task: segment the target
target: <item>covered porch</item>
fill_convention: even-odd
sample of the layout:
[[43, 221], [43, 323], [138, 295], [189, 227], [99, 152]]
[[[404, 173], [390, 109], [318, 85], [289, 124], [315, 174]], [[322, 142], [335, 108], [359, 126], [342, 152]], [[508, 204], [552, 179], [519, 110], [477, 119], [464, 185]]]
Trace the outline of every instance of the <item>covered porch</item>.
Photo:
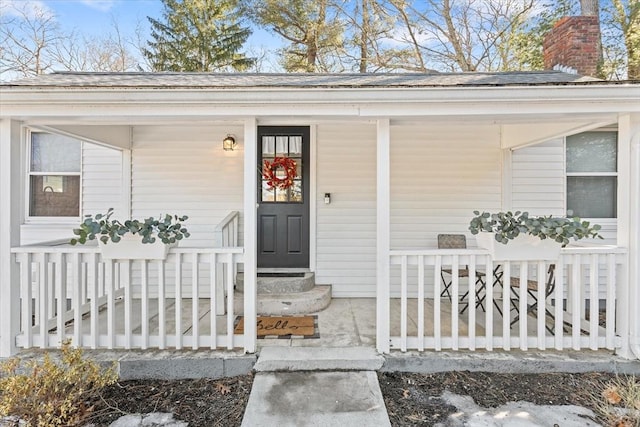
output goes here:
[[[589, 85], [535, 87], [406, 88], [291, 89], [276, 93], [268, 89], [176, 89], [55, 93], [55, 110], [28, 89], [6, 92], [1, 123], [0, 208], [2, 215], [0, 245], [0, 354], [4, 357], [26, 347], [58, 347], [64, 338], [88, 348], [241, 348], [252, 354], [262, 343], [256, 337], [257, 226], [259, 126], [308, 126], [310, 130], [310, 221], [309, 268], [321, 282], [333, 285], [333, 302], [326, 312], [319, 312], [320, 340], [289, 341], [289, 345], [374, 345], [379, 352], [452, 349], [609, 349], [625, 357], [637, 357], [640, 323], [638, 312], [638, 197], [640, 117], [632, 91], [621, 87]], [[502, 277], [538, 281], [537, 310], [527, 310], [535, 301], [526, 291], [504, 280], [481, 291], [454, 273], [450, 297], [442, 297], [442, 269], [456, 270], [463, 265], [492, 279], [496, 264], [469, 239], [469, 249], [436, 249], [437, 233], [466, 233], [472, 210], [521, 210], [524, 186], [514, 172], [514, 153], [521, 149], [605, 126], [617, 129], [617, 217], [611, 223], [607, 244], [565, 248], [556, 264], [556, 289], [547, 296], [543, 289], [549, 262], [536, 260], [500, 264]], [[193, 237], [171, 251], [166, 261], [104, 260], [95, 247], [52, 246], [23, 238], [37, 231], [41, 224], [25, 224], [25, 128], [63, 134], [109, 148], [120, 157], [118, 207], [121, 217], [157, 214], [158, 209], [189, 215], [193, 221]], [[229, 133], [234, 134], [240, 147], [231, 153], [212, 148]], [[323, 337], [323, 317], [326, 331], [354, 328], [359, 338]], [[542, 214], [565, 215], [565, 206], [560, 194]], [[244, 334], [235, 334], [233, 328], [238, 315], [246, 317]], [[236, 272], [244, 273], [244, 294], [234, 291]], [[235, 223], [225, 220], [232, 210], [240, 213]], [[553, 176], [554, 186], [562, 189], [564, 177]], [[544, 159], [531, 163], [538, 171], [546, 168]], [[90, 209], [101, 204], [84, 205], [81, 213], [96, 213]], [[324, 203], [325, 193], [331, 193], [331, 203]], [[233, 307], [241, 300], [242, 312]]]

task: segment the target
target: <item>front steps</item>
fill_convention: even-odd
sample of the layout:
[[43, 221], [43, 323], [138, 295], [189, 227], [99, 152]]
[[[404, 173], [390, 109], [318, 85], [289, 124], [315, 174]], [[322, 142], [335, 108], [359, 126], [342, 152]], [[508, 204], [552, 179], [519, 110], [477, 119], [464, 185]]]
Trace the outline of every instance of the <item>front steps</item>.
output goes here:
[[308, 371], [376, 371], [381, 369], [384, 363], [384, 357], [378, 354], [374, 348], [366, 347], [322, 347], [318, 348], [300, 347], [263, 347], [254, 368], [256, 372]]
[[[293, 315], [315, 313], [328, 307], [331, 301], [331, 285], [316, 285], [314, 273], [306, 272], [304, 273], [295, 273], [291, 275], [279, 274], [271, 274], [266, 277], [259, 275], [257, 281], [257, 315]], [[244, 277], [243, 273], [238, 273], [236, 280], [236, 289], [238, 293], [234, 302], [234, 311], [242, 315], [243, 307]]]

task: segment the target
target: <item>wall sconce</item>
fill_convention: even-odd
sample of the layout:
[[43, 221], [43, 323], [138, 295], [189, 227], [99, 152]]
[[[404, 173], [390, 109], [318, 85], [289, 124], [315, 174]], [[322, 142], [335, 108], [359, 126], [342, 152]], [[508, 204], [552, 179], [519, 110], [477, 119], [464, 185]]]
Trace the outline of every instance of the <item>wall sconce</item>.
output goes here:
[[229, 134], [224, 138], [223, 143], [223, 149], [226, 151], [233, 151], [236, 146], [236, 141], [234, 137]]

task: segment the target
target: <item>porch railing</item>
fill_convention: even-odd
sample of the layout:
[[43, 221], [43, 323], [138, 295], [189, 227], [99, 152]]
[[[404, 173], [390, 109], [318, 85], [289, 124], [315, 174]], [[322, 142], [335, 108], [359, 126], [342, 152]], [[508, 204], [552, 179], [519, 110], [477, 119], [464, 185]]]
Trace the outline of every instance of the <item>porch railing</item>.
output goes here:
[[[20, 300], [15, 303], [20, 305], [21, 317], [19, 334], [16, 338], [16, 345], [23, 348], [38, 347], [42, 348], [57, 347], [66, 339], [71, 339], [74, 345], [90, 348], [177, 348], [231, 348], [244, 346], [244, 335], [234, 334], [234, 277], [230, 274], [218, 275], [219, 271], [235, 271], [237, 265], [243, 261], [243, 248], [172, 248], [166, 260], [103, 260], [97, 247], [45, 246], [17, 247], [12, 250], [20, 267]], [[226, 315], [216, 315], [217, 289], [226, 289]]]
[[[239, 211], [231, 211], [216, 227], [214, 231], [214, 248], [231, 248], [239, 246]], [[224, 264], [217, 272], [217, 279], [219, 283], [223, 283], [225, 276], [230, 275], [235, 279], [237, 276], [237, 264], [229, 265]], [[216, 298], [216, 314], [224, 314], [225, 310], [225, 290], [222, 286], [216, 288], [218, 292]]]
[[[613, 247], [593, 248], [564, 248], [559, 260], [555, 263], [555, 286], [547, 298], [545, 288], [549, 262], [541, 261], [493, 263], [485, 250], [394, 250], [390, 251], [391, 279], [390, 319], [390, 346], [402, 351], [432, 349], [436, 350], [451, 349], [531, 349], [615, 349], [628, 344], [623, 342], [628, 333], [628, 318], [625, 249]], [[470, 278], [475, 278], [477, 271], [486, 274], [486, 288], [478, 292], [479, 287], [457, 271], [466, 267]], [[443, 270], [451, 271], [451, 298], [441, 296], [443, 289], [441, 274]], [[526, 286], [529, 279], [537, 282], [537, 289], [528, 294]], [[516, 286], [512, 287], [510, 277], [518, 277]]]

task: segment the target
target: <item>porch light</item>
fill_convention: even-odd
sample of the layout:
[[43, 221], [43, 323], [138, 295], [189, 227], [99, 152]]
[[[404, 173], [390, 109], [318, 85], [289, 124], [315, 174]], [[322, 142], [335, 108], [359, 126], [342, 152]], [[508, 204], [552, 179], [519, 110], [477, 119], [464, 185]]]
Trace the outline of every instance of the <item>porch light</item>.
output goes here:
[[229, 134], [224, 138], [223, 143], [223, 149], [226, 151], [233, 151], [236, 145], [236, 141], [234, 137]]

